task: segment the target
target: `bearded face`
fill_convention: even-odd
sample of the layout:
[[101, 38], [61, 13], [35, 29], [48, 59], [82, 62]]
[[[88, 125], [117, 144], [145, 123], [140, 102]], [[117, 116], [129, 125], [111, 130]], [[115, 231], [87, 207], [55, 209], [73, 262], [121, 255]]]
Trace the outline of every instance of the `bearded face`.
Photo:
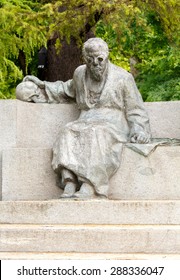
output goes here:
[[95, 80], [100, 81], [102, 78], [104, 73], [107, 66], [108, 59], [106, 54], [98, 51], [87, 52], [85, 59], [87, 67], [89, 70], [90, 74]]

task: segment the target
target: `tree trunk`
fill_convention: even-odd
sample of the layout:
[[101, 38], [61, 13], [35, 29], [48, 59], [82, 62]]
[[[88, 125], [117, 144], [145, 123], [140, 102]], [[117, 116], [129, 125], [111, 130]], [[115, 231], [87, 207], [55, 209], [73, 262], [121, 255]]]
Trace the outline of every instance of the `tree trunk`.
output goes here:
[[76, 42], [74, 38], [72, 38], [70, 44], [68, 44], [65, 40], [62, 42], [62, 46], [60, 51], [59, 54], [57, 52], [55, 48], [55, 46], [56, 38], [48, 41], [47, 63], [47, 68], [46, 79], [49, 81], [55, 81], [60, 80], [65, 81], [72, 78], [74, 70], [78, 66], [82, 63], [81, 55], [81, 51], [80, 50], [77, 46]]
[[[55, 45], [57, 37], [54, 38], [48, 41], [47, 60], [47, 67], [46, 72], [45, 79], [49, 81], [58, 81], [56, 80], [66, 81], [74, 76], [73, 75], [74, 71], [77, 67], [83, 63], [82, 54], [82, 50], [78, 46], [75, 38], [71, 36], [71, 40], [69, 45], [65, 39], [63, 40], [61, 49], [59, 53], [57, 51], [55, 47]], [[88, 32], [86, 36], [86, 40], [87, 39], [91, 37], [94, 37], [93, 33], [89, 32]]]

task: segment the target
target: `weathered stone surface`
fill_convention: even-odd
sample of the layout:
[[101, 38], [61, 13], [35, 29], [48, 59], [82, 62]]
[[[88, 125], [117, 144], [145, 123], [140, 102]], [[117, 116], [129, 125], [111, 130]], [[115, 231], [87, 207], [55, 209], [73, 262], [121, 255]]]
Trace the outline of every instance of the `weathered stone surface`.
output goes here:
[[12, 147], [16, 145], [16, 119], [17, 115], [16, 108], [16, 100], [0, 100], [0, 146], [3, 147]]
[[[15, 100], [0, 100], [0, 150], [10, 147], [32, 147], [36, 148], [39, 147], [44, 148], [48, 147], [51, 148], [61, 126], [68, 122], [77, 118], [79, 113], [74, 104], [31, 104]], [[178, 120], [180, 119], [180, 101], [173, 102], [164, 102], [144, 103], [149, 113], [153, 137], [171, 137], [180, 138], [180, 128]], [[174, 180], [176, 175], [172, 175], [162, 184], [168, 184], [169, 178]], [[0, 170], [0, 194], [1, 192], [1, 183], [2, 179], [1, 174], [1, 167]], [[123, 199], [125, 192], [120, 194], [121, 198]], [[146, 174], [151, 171], [147, 168], [145, 172]], [[145, 174], [142, 178], [148, 177]], [[1, 166], [1, 156], [0, 158], [0, 168]], [[159, 166], [159, 171], [162, 169]], [[150, 176], [152, 178], [157, 176]], [[144, 161], [148, 161], [145, 158]], [[161, 174], [161, 180], [163, 177]], [[133, 156], [132, 152], [131, 156]], [[148, 178], [150, 178], [149, 174]]]
[[7, 147], [12, 147], [16, 145], [16, 100], [0, 100], [0, 198], [1, 200], [2, 192], [2, 150]]
[[180, 101], [172, 101], [170, 102], [156, 102], [144, 103], [149, 114], [151, 129], [153, 137], [160, 138], [176, 138], [180, 139], [180, 124], [178, 120], [180, 120]]
[[95, 225], [75, 225], [28, 225], [13, 225], [6, 224], [1, 225], [0, 232], [1, 237], [0, 242], [0, 251], [2, 252], [6, 251], [27, 252], [73, 252], [78, 253], [82, 252], [93, 253], [133, 253], [176, 254], [180, 253], [180, 226], [150, 226], [135, 226], [127, 225], [123, 226]]
[[[40, 147], [46, 148], [51, 147], [59, 131], [60, 127], [70, 121], [72, 121], [78, 117], [79, 112], [75, 104], [37, 104], [27, 103], [16, 100], [0, 100], [0, 144], [3, 148], [8, 147], [14, 147], [18, 145], [20, 147], [33, 147], [35, 148]], [[176, 101], [172, 102], [159, 102], [145, 103], [145, 105], [149, 114], [153, 137], [161, 137], [180, 138], [180, 128], [178, 120], [180, 119], [180, 101]]]
[[78, 118], [79, 112], [75, 104], [38, 104], [28, 103], [22, 102], [17, 100], [17, 146], [25, 148], [25, 147], [29, 147], [35, 148], [39, 147], [44, 148], [51, 148], [59, 132], [60, 128], [70, 121]]
[[167, 146], [165, 147], [158, 147], [150, 156], [146, 157], [142, 156], [135, 152], [125, 147], [122, 159], [121, 166], [117, 172], [111, 180], [111, 184], [110, 197], [113, 199], [127, 199], [131, 200], [140, 199], [165, 199], [169, 200], [174, 199], [180, 199], [180, 171], [180, 146], [173, 146], [169, 147]]
[[[121, 166], [117, 172], [112, 178], [110, 182], [110, 199], [131, 200], [175, 200], [180, 199], [180, 171], [180, 148], [175, 146], [171, 147], [159, 147], [147, 158], [127, 148], [124, 148]], [[51, 149], [22, 149], [8, 149], [3, 152], [3, 179], [2, 200], [40, 200], [58, 198], [61, 192], [61, 191], [56, 185], [56, 177], [51, 167]]]
[[0, 145], [0, 200], [2, 200], [2, 149]]
[[44, 200], [56, 197], [56, 199], [59, 195], [60, 189], [56, 185], [56, 178], [54, 173], [51, 167], [51, 163], [52, 151], [47, 149], [11, 149], [3, 151], [3, 168], [2, 197], [3, 200]]
[[141, 224], [158, 225], [176, 225], [180, 224], [180, 201], [126, 201], [128, 200], [120, 201], [105, 200], [73, 201], [52, 200], [50, 201], [2, 201], [0, 204], [0, 223], [3, 224], [7, 223], [16, 224], [44, 224], [48, 225], [65, 224], [88, 224], [93, 225], [97, 224], [120, 225], [120, 224], [127, 225], [131, 224], [134, 225]]
[[[22, 102], [17, 100], [17, 145], [20, 147], [36, 147], [51, 148], [56, 137], [59, 133], [60, 127], [69, 122], [78, 118], [79, 112], [75, 104], [35, 104]], [[175, 102], [163, 102], [145, 103], [150, 119], [152, 133], [153, 137], [180, 138], [180, 128], [178, 120], [180, 119], [180, 101]]]
[[[141, 258], [146, 259], [153, 258], [179, 258], [180, 254], [180, 200], [180, 188], [179, 160], [180, 154], [179, 147], [158, 147], [154, 153], [147, 159], [126, 148], [124, 152], [121, 168], [111, 181], [111, 189], [110, 194], [112, 199], [116, 197], [120, 200], [96, 201], [67, 201], [51, 200], [58, 197], [61, 191], [56, 185], [56, 178], [51, 168], [51, 149], [42, 148], [51, 148], [60, 127], [66, 123], [77, 118], [78, 112], [73, 105], [61, 104], [57, 105], [43, 104], [30, 104], [14, 100], [2, 100], [0, 104], [0, 150], [6, 149], [3, 153], [3, 200], [10, 200], [49, 200], [51, 201], [2, 201], [0, 205], [0, 259], [28, 258], [65, 259], [81, 258], [136, 259]], [[149, 113], [153, 135], [153, 137], [170, 137], [180, 138], [180, 129], [178, 120], [180, 119], [180, 102], [158, 102], [156, 103], [145, 103]], [[1, 163], [0, 159], [0, 187], [1, 185]], [[18, 146], [20, 149], [11, 149]]]

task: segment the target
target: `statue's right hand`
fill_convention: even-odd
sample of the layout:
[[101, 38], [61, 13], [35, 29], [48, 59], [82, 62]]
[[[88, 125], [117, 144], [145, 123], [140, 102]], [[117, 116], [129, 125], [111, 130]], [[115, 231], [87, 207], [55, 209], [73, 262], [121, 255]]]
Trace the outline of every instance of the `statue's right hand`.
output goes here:
[[43, 81], [42, 81], [36, 77], [31, 75], [28, 75], [24, 77], [23, 82], [26, 81], [31, 81], [37, 85], [38, 87], [43, 88], [45, 87], [43, 86], [45, 86]]

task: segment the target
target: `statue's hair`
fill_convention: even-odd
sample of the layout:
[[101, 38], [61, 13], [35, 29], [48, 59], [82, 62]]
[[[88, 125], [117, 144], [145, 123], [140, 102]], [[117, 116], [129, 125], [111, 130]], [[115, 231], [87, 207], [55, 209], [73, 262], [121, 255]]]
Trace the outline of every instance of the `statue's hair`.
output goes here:
[[108, 58], [109, 51], [108, 46], [106, 42], [100, 38], [91, 38], [89, 39], [84, 43], [82, 51], [83, 57], [85, 58], [88, 52], [89, 51], [93, 51], [95, 48], [98, 49], [106, 54]]

